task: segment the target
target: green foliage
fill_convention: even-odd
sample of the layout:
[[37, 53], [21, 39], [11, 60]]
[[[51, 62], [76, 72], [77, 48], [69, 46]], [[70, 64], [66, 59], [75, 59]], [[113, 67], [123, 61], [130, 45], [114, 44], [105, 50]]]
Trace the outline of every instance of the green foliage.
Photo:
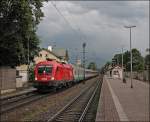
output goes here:
[[112, 66], [112, 62], [108, 61], [109, 62], [106, 62], [104, 66], [100, 68], [100, 72], [101, 74], [105, 73], [108, 69], [111, 64]]
[[97, 68], [96, 63], [94, 62], [90, 62], [88, 66], [88, 69], [96, 70]]
[[121, 64], [122, 56], [122, 54], [115, 54], [114, 58], [112, 59], [115, 60], [115, 64]]
[[[143, 60], [144, 62], [142, 55], [141, 57], [141, 53], [136, 49], [132, 49], [132, 53], [133, 57], [132, 60], [133, 58], [133, 65], [132, 63], [133, 69], [133, 71], [139, 71], [144, 69], [144, 64]], [[127, 71], [130, 71], [130, 53], [131, 52], [127, 51], [123, 54], [123, 60], [124, 58], [123, 63]], [[116, 54], [113, 58], [113, 59], [117, 59], [118, 64], [121, 65], [122, 63], [122, 54]]]
[[133, 56], [133, 71], [143, 70], [144, 68], [144, 61], [143, 57], [142, 57], [140, 52], [136, 49], [134, 49], [132, 50]]
[[0, 0], [0, 52], [1, 56], [0, 61], [0, 66], [15, 66], [21, 64], [25, 64], [27, 63], [28, 47], [28, 42], [29, 44], [29, 50], [30, 60], [32, 60], [34, 56], [37, 52], [39, 43], [39, 39], [36, 34], [36, 28], [39, 23], [40, 22], [42, 17], [44, 16], [41, 10], [42, 4], [43, 6], [42, 2], [47, 0]]
[[29, 69], [29, 81], [34, 81], [34, 66], [31, 66]]
[[147, 54], [145, 57], [144, 62], [145, 60], [145, 69], [150, 69], [150, 54]]
[[150, 65], [150, 54], [147, 54], [145, 57], [145, 63], [146, 65]]

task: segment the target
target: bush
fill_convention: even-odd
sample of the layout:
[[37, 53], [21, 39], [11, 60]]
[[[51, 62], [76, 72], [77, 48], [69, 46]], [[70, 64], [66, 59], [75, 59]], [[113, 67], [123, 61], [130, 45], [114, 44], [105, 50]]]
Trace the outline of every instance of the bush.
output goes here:
[[34, 66], [31, 66], [29, 69], [29, 81], [32, 81], [30, 82], [34, 81]]

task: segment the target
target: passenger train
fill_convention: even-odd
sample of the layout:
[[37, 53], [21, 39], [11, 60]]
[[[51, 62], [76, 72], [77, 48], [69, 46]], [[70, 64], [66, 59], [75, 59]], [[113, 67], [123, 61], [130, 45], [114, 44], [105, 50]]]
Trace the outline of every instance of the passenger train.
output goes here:
[[[69, 64], [61, 63], [63, 62], [58, 62], [55, 60], [51, 60], [47, 61], [44, 61], [39, 63], [35, 66], [34, 73], [35, 79], [34, 83], [34, 87], [38, 89], [39, 90], [49, 89], [52, 88], [56, 88], [64, 86], [71, 85], [72, 83], [76, 83], [82, 81], [84, 78], [84, 68], [77, 66]], [[85, 69], [85, 79], [87, 79], [95, 76], [99, 73], [97, 71], [89, 70], [90, 69]]]

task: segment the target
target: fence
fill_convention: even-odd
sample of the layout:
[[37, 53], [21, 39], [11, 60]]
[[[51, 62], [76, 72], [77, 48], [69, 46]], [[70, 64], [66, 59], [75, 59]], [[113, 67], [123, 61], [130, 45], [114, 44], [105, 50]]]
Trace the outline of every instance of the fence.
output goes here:
[[12, 90], [16, 89], [16, 69], [8, 67], [0, 67], [0, 88], [1, 92], [5, 90]]
[[[133, 78], [139, 80], [146, 82], [150, 82], [149, 75], [150, 75], [148, 70], [144, 70], [144, 71], [137, 72], [133, 72], [132, 75]], [[130, 72], [125, 72], [125, 77], [130, 77]]]

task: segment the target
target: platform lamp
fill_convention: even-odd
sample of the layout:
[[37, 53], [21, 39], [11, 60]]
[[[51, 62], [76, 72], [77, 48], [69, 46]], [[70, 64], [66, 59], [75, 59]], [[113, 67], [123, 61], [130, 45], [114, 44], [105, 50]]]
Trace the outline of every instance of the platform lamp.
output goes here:
[[132, 49], [131, 36], [131, 28], [137, 27], [133, 25], [131, 26], [124, 26], [125, 28], [129, 28], [130, 30], [130, 67], [131, 71], [130, 72], [131, 84], [131, 88], [133, 88], [132, 77]]

